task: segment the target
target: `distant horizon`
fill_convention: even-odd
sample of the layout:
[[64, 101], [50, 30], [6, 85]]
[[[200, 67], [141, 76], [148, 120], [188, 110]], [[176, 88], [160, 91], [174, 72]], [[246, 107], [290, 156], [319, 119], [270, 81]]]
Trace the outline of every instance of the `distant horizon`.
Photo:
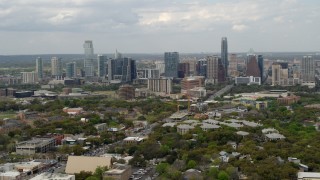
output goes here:
[[[185, 52], [173, 51], [157, 52], [153, 52], [149, 53], [145, 52], [128, 52], [130, 53], [124, 52], [122, 52], [118, 51], [124, 55], [129, 54], [135, 54], [140, 55], [138, 54], [157, 55], [161, 55], [165, 53], [166, 52], [177, 52], [180, 54], [213, 54], [213, 55], [217, 54], [221, 54], [221, 52]], [[33, 56], [50, 55], [84, 55], [84, 53], [41, 53], [39, 54], [0, 54], [0, 56]], [[264, 54], [269, 53], [313, 53], [320, 54], [320, 51], [256, 51], [253, 53], [257, 54], [262, 53]], [[246, 52], [230, 52], [227, 54], [244, 54], [248, 53], [248, 51]], [[111, 52], [107, 53], [93, 53], [96, 55], [115, 54]]]

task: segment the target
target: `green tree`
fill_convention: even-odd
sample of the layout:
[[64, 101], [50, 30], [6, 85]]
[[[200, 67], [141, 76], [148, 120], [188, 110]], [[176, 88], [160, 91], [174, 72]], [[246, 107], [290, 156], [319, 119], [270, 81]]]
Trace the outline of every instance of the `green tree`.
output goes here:
[[196, 167], [197, 165], [196, 161], [193, 160], [189, 160], [187, 164], [187, 169], [192, 169]]
[[218, 179], [221, 180], [229, 180], [229, 175], [224, 171], [220, 171], [218, 175]]
[[167, 172], [167, 171], [170, 166], [168, 163], [159, 163], [156, 167], [156, 171], [160, 174], [162, 174], [166, 172]]

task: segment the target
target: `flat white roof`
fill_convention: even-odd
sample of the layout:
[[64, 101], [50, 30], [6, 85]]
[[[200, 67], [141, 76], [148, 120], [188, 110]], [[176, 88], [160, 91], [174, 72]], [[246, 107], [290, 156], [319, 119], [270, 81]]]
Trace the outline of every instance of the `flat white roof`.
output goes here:
[[308, 178], [315, 178], [320, 179], [320, 173], [318, 172], [298, 172], [298, 180]]

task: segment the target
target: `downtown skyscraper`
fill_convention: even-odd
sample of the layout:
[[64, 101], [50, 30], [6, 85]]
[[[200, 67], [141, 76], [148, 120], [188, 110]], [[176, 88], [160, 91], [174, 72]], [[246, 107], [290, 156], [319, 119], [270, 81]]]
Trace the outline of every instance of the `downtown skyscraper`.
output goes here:
[[55, 77], [57, 79], [62, 79], [62, 62], [61, 58], [56, 57], [52, 57], [51, 62], [51, 73], [52, 71], [51, 75]]
[[315, 65], [314, 60], [312, 56], [304, 56], [301, 62], [301, 67], [302, 79], [303, 83], [315, 83]]
[[229, 66], [228, 57], [228, 48], [227, 37], [222, 37], [221, 44], [221, 61], [224, 68], [225, 73], [225, 77], [228, 77], [228, 64]]
[[98, 65], [98, 77], [105, 77], [106, 75], [106, 56], [102, 55], [98, 55], [97, 57]]
[[41, 57], [37, 57], [39, 58], [36, 58], [36, 71], [38, 75], [38, 79], [43, 79], [43, 62]]
[[164, 53], [165, 69], [165, 75], [166, 77], [170, 77], [177, 78], [178, 76], [178, 71], [179, 57], [179, 53], [177, 52], [166, 52]]
[[84, 60], [84, 65], [85, 77], [90, 77], [94, 76], [94, 52], [93, 45], [91, 40], [86, 40], [83, 45], [85, 57]]

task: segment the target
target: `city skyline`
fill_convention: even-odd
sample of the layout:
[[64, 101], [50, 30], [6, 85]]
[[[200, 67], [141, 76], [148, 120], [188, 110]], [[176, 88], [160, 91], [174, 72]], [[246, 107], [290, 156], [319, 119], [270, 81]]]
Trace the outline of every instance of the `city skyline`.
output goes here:
[[0, 54], [4, 55], [25, 54], [81, 54], [82, 50], [81, 43], [88, 38], [95, 42], [95, 51], [99, 54], [106, 52], [113, 52], [118, 48], [127, 53], [160, 53], [174, 51], [185, 53], [208, 52], [220, 52], [220, 37], [228, 37], [229, 52], [245, 52], [252, 47], [258, 52], [301, 52], [320, 51], [317, 43], [320, 39], [318, 32], [320, 28], [317, 20], [320, 16], [320, 2], [315, 0], [301, 1], [292, 0], [270, 1], [263, 0], [259, 1], [246, 0], [242, 1], [231, 0], [227, 1], [188, 1], [106, 1], [98, 0], [94, 1], [76, 0], [57, 2], [49, 2], [37, 0], [30, 1], [7, 1], [3, 3], [0, 19], [4, 23], [0, 24], [1, 38], [7, 45], [0, 47]]

